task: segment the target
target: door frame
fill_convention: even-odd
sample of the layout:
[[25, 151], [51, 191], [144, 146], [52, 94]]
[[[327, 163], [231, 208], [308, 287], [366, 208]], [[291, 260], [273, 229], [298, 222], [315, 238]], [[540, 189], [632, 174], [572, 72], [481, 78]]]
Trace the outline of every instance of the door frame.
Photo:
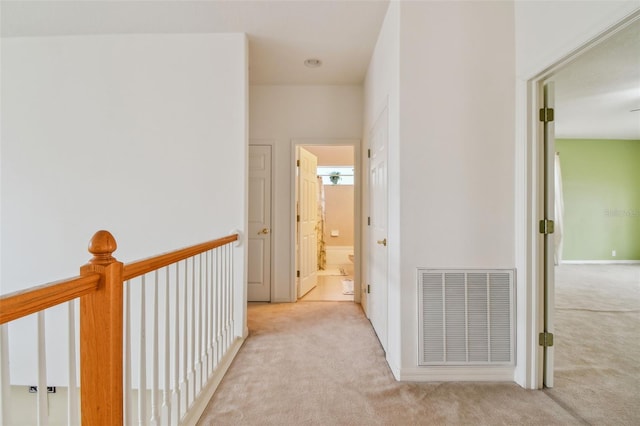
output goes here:
[[[290, 297], [292, 302], [297, 302], [296, 275], [296, 192], [295, 188], [297, 176], [297, 167], [295, 166], [296, 156], [296, 147], [308, 145], [327, 146], [352, 146], [354, 150], [354, 173], [355, 177], [354, 190], [354, 282], [359, 283], [362, 278], [361, 270], [362, 260], [362, 232], [361, 228], [362, 198], [361, 192], [362, 188], [361, 169], [361, 139], [331, 138], [298, 138], [291, 140], [290, 151], [290, 164], [292, 164], [290, 178], [290, 202], [289, 206], [291, 239], [290, 240], [290, 259], [291, 263], [290, 278]], [[361, 297], [359, 286], [354, 285], [354, 303], [360, 303]]]
[[517, 337], [518, 354], [515, 381], [525, 388], [532, 389], [543, 389], [545, 376], [543, 349], [538, 342], [538, 336], [544, 329], [545, 310], [543, 277], [544, 273], [544, 242], [538, 230], [538, 221], [543, 218], [544, 194], [544, 161], [540, 149], [544, 136], [543, 128], [539, 123], [539, 110], [543, 104], [543, 100], [540, 96], [544, 83], [575, 59], [606, 39], [640, 19], [640, 10], [614, 23], [594, 37], [587, 38], [582, 45], [528, 79], [517, 79], [516, 98], [522, 100], [524, 107], [517, 110], [516, 137], [525, 142], [516, 144], [516, 208], [516, 259], [520, 281], [524, 283], [517, 296], [518, 324], [525, 324], [518, 329], [525, 332]]
[[[275, 279], [274, 262], [274, 234], [275, 230], [274, 209], [274, 187], [275, 141], [271, 139], [249, 139], [249, 146], [269, 146], [271, 151], [271, 174], [270, 178], [271, 182], [271, 198], [269, 201], [270, 207], [270, 216], [271, 220], [270, 229], [270, 260], [269, 258], [270, 266], [270, 304], [273, 300]], [[249, 148], [247, 148], [247, 183], [249, 177], [248, 162]], [[247, 196], [247, 205], [249, 202], [249, 193], [247, 189], [246, 198]], [[248, 229], [248, 223], [247, 225], [247, 231]]]

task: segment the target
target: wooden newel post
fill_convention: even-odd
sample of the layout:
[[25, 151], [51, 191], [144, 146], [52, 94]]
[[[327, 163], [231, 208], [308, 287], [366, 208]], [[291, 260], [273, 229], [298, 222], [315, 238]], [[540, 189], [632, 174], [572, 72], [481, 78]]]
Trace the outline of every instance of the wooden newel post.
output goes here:
[[111, 256], [117, 247], [114, 237], [107, 231], [98, 231], [90, 241], [88, 249], [93, 256], [89, 263], [81, 267], [80, 275], [99, 273], [101, 278], [97, 292], [81, 297], [80, 306], [80, 371], [81, 417], [83, 425], [123, 425], [123, 419], [123, 264]]

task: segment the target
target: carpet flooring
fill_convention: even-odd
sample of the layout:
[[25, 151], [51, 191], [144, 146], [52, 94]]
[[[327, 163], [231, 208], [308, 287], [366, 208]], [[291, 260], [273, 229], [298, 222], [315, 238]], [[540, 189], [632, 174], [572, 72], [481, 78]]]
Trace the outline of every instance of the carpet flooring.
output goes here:
[[[640, 274], [640, 267], [631, 267], [613, 290], [606, 290], [591, 277], [587, 280], [578, 278], [575, 283], [557, 285], [556, 361], [556, 385], [554, 389], [539, 391], [526, 390], [513, 383], [415, 383], [395, 381], [384, 359], [384, 354], [370, 325], [359, 305], [347, 302], [300, 302], [293, 304], [250, 304], [248, 311], [249, 336], [213, 397], [198, 424], [203, 425], [585, 425], [640, 425], [640, 384], [638, 348]], [[605, 271], [603, 275], [609, 279], [612, 272]]]

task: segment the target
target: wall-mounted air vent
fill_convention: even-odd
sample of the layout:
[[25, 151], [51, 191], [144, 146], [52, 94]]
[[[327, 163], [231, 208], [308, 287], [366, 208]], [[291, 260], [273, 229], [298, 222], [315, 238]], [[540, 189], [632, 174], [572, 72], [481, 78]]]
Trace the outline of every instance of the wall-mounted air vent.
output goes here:
[[418, 269], [419, 337], [419, 365], [513, 365], [515, 357], [515, 287], [513, 270], [446, 270]]

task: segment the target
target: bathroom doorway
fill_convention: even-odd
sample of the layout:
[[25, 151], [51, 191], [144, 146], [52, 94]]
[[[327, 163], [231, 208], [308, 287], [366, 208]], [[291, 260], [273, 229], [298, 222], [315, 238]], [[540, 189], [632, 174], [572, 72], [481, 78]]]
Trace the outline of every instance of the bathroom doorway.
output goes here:
[[[295, 148], [297, 164], [302, 159], [296, 170], [295, 188], [296, 246], [295, 254], [296, 276], [296, 292], [300, 301], [354, 301], [357, 289], [356, 278], [356, 251], [358, 236], [356, 223], [357, 197], [356, 151], [354, 145], [331, 145], [297, 144]], [[315, 163], [315, 178], [310, 185], [308, 164]], [[311, 228], [308, 223], [310, 219], [315, 220]], [[308, 202], [312, 193], [313, 203]], [[309, 262], [311, 252], [314, 260]], [[310, 233], [310, 228], [316, 232]]]

